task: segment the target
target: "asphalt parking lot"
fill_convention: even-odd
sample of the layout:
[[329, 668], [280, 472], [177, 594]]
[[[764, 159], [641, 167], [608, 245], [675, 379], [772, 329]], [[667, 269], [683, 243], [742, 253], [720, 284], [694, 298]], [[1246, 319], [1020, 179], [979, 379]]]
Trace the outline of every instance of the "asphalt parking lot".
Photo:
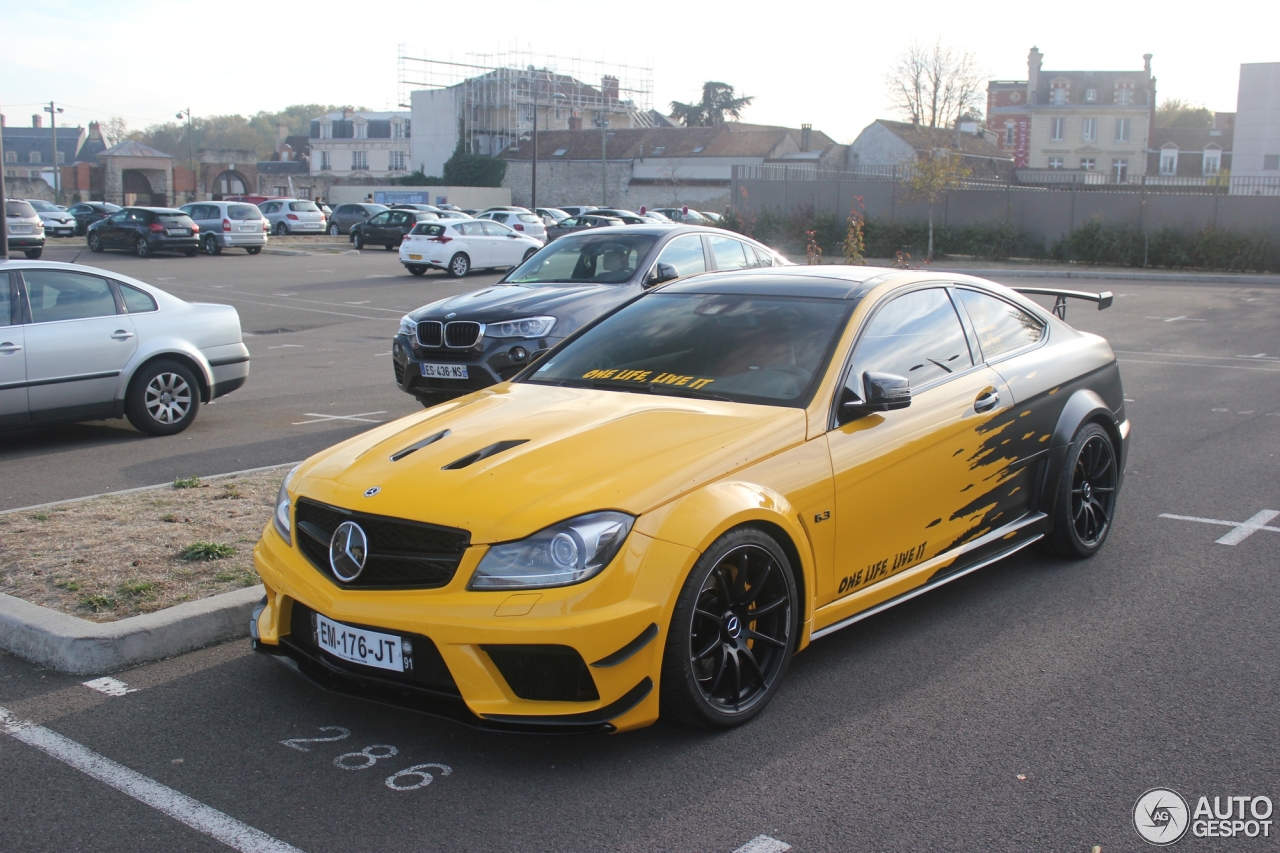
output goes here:
[[[764, 834], [756, 851], [985, 850], [1120, 851], [1146, 848], [1131, 825], [1134, 801], [1150, 787], [1169, 786], [1187, 797], [1249, 795], [1280, 800], [1280, 619], [1280, 523], [1266, 511], [1280, 512], [1280, 286], [1035, 280], [1033, 285], [1114, 290], [1115, 306], [1104, 313], [1073, 303], [1068, 320], [1108, 337], [1120, 357], [1134, 438], [1114, 530], [1099, 556], [1078, 564], [1025, 552], [816, 642], [794, 661], [782, 692], [755, 722], [731, 732], [707, 733], [665, 724], [618, 736], [553, 737], [498, 735], [322, 693], [238, 641], [114, 675], [134, 692], [114, 696], [0, 653], [0, 706], [41, 738], [103, 756], [96, 779], [15, 737], [0, 737], [0, 850], [224, 850], [224, 845], [166, 815], [191, 806], [168, 790], [217, 811], [253, 850], [353, 851], [733, 851]], [[254, 362], [248, 386], [203, 410], [193, 428], [171, 439], [143, 438], [121, 420], [0, 436], [1, 508], [296, 460], [372, 425], [419, 409], [392, 381], [387, 344], [402, 313], [441, 296], [478, 288], [495, 276], [410, 278], [388, 251], [354, 255], [141, 259], [122, 255], [81, 256], [82, 261], [143, 278], [189, 300], [226, 302], [238, 307]], [[1274, 850], [1276, 826], [1268, 839], [1182, 839], [1178, 850]], [[114, 789], [140, 780], [158, 783], [150, 807]]]

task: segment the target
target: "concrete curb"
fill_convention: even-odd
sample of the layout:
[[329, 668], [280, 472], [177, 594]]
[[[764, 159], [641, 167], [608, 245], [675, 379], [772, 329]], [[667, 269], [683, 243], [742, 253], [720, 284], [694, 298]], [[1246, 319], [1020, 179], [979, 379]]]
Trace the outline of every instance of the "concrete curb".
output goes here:
[[116, 671], [133, 665], [174, 656], [223, 641], [248, 636], [250, 614], [265, 592], [262, 584], [110, 623], [91, 622], [0, 593], [0, 648], [45, 667], [75, 675], [92, 675]]
[[1015, 269], [989, 269], [930, 267], [929, 271], [972, 275], [978, 277], [995, 279], [1000, 277], [1109, 280], [1126, 281], [1170, 281], [1231, 284], [1237, 286], [1268, 285], [1280, 285], [1280, 276], [1274, 275], [1190, 273], [1140, 272], [1075, 270]]

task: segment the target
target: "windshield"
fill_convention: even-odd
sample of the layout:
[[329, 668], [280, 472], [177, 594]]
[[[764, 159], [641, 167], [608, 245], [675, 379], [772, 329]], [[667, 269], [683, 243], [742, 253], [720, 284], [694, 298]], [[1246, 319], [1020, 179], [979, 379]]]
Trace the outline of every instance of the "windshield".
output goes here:
[[167, 225], [189, 225], [192, 221], [186, 213], [179, 211], [164, 211], [156, 213], [156, 219], [160, 222]]
[[259, 210], [255, 205], [245, 204], [233, 204], [228, 206], [228, 218], [235, 220], [256, 220], [261, 219], [261, 214]]
[[530, 286], [561, 283], [623, 283], [633, 277], [658, 238], [648, 234], [626, 235], [584, 235], [565, 237], [550, 243], [509, 275], [503, 282]]
[[722, 399], [738, 402], [797, 407], [805, 407], [815, 390], [833, 344], [853, 305], [851, 301], [813, 298], [719, 294], [658, 293], [638, 299], [591, 328], [524, 381], [533, 383]]
[[30, 218], [37, 215], [33, 207], [25, 201], [19, 200], [13, 201], [6, 201], [6, 217], [13, 217]]
[[317, 212], [320, 210], [313, 202], [294, 202], [289, 205], [290, 210], [296, 212]]
[[27, 202], [36, 210], [42, 212], [60, 212], [65, 210], [65, 208], [44, 200], [32, 199]]

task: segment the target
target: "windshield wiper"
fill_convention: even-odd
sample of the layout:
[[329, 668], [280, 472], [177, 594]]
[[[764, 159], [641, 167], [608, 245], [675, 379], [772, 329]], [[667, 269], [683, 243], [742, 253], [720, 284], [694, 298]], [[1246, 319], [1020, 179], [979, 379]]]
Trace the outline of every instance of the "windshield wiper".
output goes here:
[[727, 402], [735, 402], [732, 398], [722, 395], [696, 389], [691, 389], [686, 387], [650, 384], [646, 386], [651, 394], [674, 396], [682, 396], [711, 399]]

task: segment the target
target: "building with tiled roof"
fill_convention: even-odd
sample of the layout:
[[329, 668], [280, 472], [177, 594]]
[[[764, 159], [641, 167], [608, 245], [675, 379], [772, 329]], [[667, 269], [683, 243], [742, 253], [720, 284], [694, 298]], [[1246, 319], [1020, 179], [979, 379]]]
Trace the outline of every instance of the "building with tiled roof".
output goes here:
[[865, 127], [849, 148], [849, 166], [856, 171], [886, 173], [901, 167], [909, 167], [921, 157], [942, 149], [963, 158], [972, 178], [1011, 179], [1014, 160], [977, 129], [976, 123], [961, 122], [955, 129], [932, 128], [900, 121], [878, 120]]
[[1153, 130], [1147, 155], [1146, 175], [1161, 178], [1177, 178], [1181, 183], [1188, 179], [1212, 179], [1231, 172], [1234, 134], [1234, 113], [1216, 113], [1212, 128], [1157, 128]]

